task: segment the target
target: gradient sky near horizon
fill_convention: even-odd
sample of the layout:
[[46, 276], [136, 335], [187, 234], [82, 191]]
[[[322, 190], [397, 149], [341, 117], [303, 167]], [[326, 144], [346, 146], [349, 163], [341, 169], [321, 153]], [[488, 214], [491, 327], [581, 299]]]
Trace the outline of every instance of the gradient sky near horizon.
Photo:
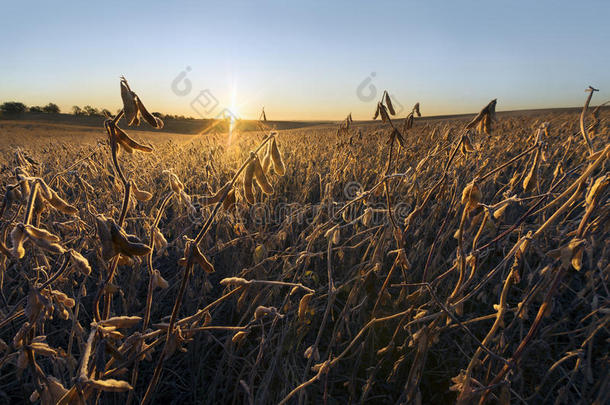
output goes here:
[[[498, 110], [575, 106], [582, 105], [588, 84], [600, 89], [592, 104], [610, 99], [610, 1], [302, 1], [203, 1], [183, 2], [137, 1], [69, 2], [3, 2], [0, 29], [0, 102], [16, 100], [32, 106], [55, 102], [66, 112], [74, 105], [114, 109], [120, 108], [119, 77], [124, 74], [150, 110], [179, 115], [214, 117], [227, 107], [243, 118], [256, 118], [264, 105], [269, 120], [339, 120], [352, 111], [354, 119], [371, 119], [377, 97], [387, 88], [404, 116], [418, 100], [424, 115], [476, 112], [492, 98], [498, 98]], [[192, 90], [183, 96], [172, 90], [172, 83], [182, 71], [190, 82]], [[203, 91], [218, 101], [202, 106], [206, 101]], [[180, 80], [176, 88], [184, 91], [186, 84]]]

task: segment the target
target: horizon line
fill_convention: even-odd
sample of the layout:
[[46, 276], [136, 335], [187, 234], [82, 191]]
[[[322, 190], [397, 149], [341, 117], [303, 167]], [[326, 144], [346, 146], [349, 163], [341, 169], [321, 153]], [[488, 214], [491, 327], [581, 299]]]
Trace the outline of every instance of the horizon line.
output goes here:
[[[573, 110], [582, 109], [582, 106], [569, 106], [565, 107], [524, 108], [504, 110], [498, 109], [495, 113], [506, 113], [553, 110]], [[299, 119], [295, 118], [291, 119], [267, 120], [269, 122], [295, 122], [318, 123], [342, 122], [345, 118], [331, 119]], [[465, 116], [478, 114], [479, 111], [462, 113], [450, 113], [431, 115], [424, 115], [415, 118], [444, 118]], [[88, 117], [103, 117], [103, 115], [90, 115], [86, 114], [78, 115], [67, 112], [62, 112], [61, 109], [59, 113], [32, 112], [28, 111], [24, 113], [28, 113], [46, 115], [53, 115], [58, 114], [62, 115]], [[224, 118], [213, 117], [199, 118], [182, 115], [185, 118], [177, 118], [178, 120], [199, 121], [208, 121], [221, 120]], [[608, 102], [603, 102], [597, 105], [590, 105], [589, 108], [594, 108], [598, 107], [609, 108]], [[372, 119], [354, 119], [353, 122], [375, 122], [376, 120]], [[237, 121], [260, 121], [257, 119], [239, 117]], [[178, 114], [166, 114], [156, 111], [153, 113], [158, 113], [163, 115], [172, 117], [179, 116]], [[392, 119], [400, 120], [405, 118], [396, 116]], [[7, 118], [14, 114], [9, 113], [5, 115]], [[15, 101], [2, 101], [0, 105], [6, 102], [17, 102]], [[15, 116], [23, 113], [14, 113]], [[0, 117], [4, 116], [0, 111]], [[346, 116], [352, 113], [349, 111]]]

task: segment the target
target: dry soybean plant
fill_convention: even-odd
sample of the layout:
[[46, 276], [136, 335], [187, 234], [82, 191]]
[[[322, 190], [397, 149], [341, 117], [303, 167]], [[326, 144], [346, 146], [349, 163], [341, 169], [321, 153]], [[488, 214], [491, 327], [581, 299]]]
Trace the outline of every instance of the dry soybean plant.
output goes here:
[[[78, 403], [448, 403], [607, 403], [610, 399], [609, 335], [610, 215], [608, 110], [601, 105], [588, 112], [594, 89], [590, 87], [583, 111], [496, 115], [494, 99], [471, 120], [422, 119], [418, 102], [399, 126], [389, 93], [384, 92], [374, 114], [382, 123], [358, 123], [349, 115], [337, 127], [323, 126], [279, 131], [272, 127], [263, 108], [256, 131], [234, 134], [230, 144], [224, 134], [195, 136], [179, 144], [159, 136], [149, 145], [118, 126], [163, 128], [163, 120], [149, 112], [124, 77], [119, 80], [123, 110], [105, 120], [106, 141], [93, 145], [60, 144], [0, 151], [5, 163], [0, 178], [5, 188], [0, 214], [0, 396], [5, 402]], [[361, 185], [355, 194], [345, 191], [355, 183]]]

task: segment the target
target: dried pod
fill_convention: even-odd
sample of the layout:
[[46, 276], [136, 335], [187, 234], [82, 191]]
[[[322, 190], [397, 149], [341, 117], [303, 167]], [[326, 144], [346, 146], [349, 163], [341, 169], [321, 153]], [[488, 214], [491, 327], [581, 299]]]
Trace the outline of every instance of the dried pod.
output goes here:
[[137, 125], [139, 124], [138, 111], [138, 107], [135, 100], [136, 96], [130, 89], [126, 79], [123, 77], [121, 77], [120, 86], [121, 92], [121, 96], [123, 103], [123, 110], [127, 124], [130, 126], [134, 124]]
[[141, 101], [137, 95], [135, 101], [139, 112], [146, 122], [154, 128], [159, 129], [163, 128], [164, 124], [160, 118], [150, 114]]
[[259, 320], [263, 318], [268, 315], [281, 318], [285, 317], [277, 311], [277, 308], [273, 307], [258, 306], [255, 311], [254, 314], [254, 318], [255, 320]]
[[362, 223], [363, 225], [368, 227], [371, 223], [373, 219], [373, 210], [371, 207], [367, 207], [362, 217]]
[[121, 150], [122, 150], [129, 154], [133, 154], [134, 152], [133, 148], [126, 143], [118, 142], [118, 140], [116, 144], [117, 148], [117, 154], [120, 154]]
[[396, 115], [396, 113], [391, 101], [391, 98], [387, 91], [385, 91], [385, 103], [391, 115]]
[[587, 193], [585, 199], [587, 205], [591, 205], [596, 197], [601, 194], [606, 187], [610, 184], [610, 178], [607, 174], [597, 178]]
[[252, 162], [254, 165], [254, 178], [265, 194], [273, 194], [273, 188], [269, 182], [263, 170], [259, 158], [255, 157]]
[[212, 321], [212, 317], [209, 311], [206, 310], [204, 314], [204, 320], [202, 324], [204, 327], [209, 325]]
[[230, 278], [225, 278], [220, 281], [219, 283], [224, 286], [230, 287], [231, 286], [236, 287], [245, 286], [251, 283], [247, 280], [239, 277], [228, 277]]
[[75, 215], [79, 212], [77, 208], [69, 204], [59, 197], [57, 193], [53, 190], [49, 188], [51, 194], [51, 198], [46, 200], [51, 204], [52, 207], [61, 212], [68, 215]]
[[163, 122], [160, 118], [153, 115], [148, 112], [141, 100], [130, 88], [125, 78], [121, 76], [121, 97], [123, 101], [125, 118], [129, 126], [135, 125], [139, 125], [141, 117], [154, 128], [159, 129], [163, 128]]
[[97, 323], [98, 326], [106, 327], [123, 328], [130, 328], [134, 326], [140, 322], [143, 318], [136, 316], [118, 316], [103, 320]]
[[57, 236], [44, 229], [35, 227], [32, 225], [25, 225], [24, 230], [28, 237], [35, 239], [41, 239], [46, 240], [50, 242], [59, 242], [61, 239]]
[[89, 263], [87, 259], [79, 253], [73, 250], [70, 250], [70, 259], [72, 263], [81, 273], [85, 275], [89, 275], [91, 272], [91, 268]]
[[143, 145], [137, 142], [127, 135], [127, 133], [117, 126], [113, 126], [113, 132], [119, 144], [123, 147], [130, 153], [132, 152], [129, 150], [135, 150], [140, 151], [145, 153], [149, 153], [153, 151], [153, 148], [149, 146]]
[[413, 127], [414, 121], [414, 116], [412, 112], [405, 118], [403, 125], [403, 131], [405, 132]]
[[304, 295], [301, 299], [299, 303], [298, 312], [298, 316], [300, 321], [304, 321], [306, 315], [309, 308], [309, 304], [314, 295], [314, 293], [309, 293]]
[[50, 347], [47, 343], [39, 342], [32, 342], [27, 346], [37, 354], [46, 356], [50, 356], [52, 357], [57, 355], [58, 354], [57, 350], [54, 349]]
[[96, 223], [98, 232], [98, 236], [101, 244], [102, 256], [104, 260], [108, 260], [113, 257], [118, 253], [115, 249], [112, 240], [110, 229], [107, 218], [102, 215], [98, 215], [96, 218]]
[[473, 120], [466, 125], [466, 129], [470, 129], [476, 127], [479, 133], [484, 132], [490, 136], [491, 130], [491, 122], [495, 116], [495, 111], [497, 100], [495, 99], [488, 103], [477, 115]]
[[267, 143], [266, 152], [264, 156], [261, 164], [264, 172], [269, 174], [269, 170], [271, 166], [271, 153], [270, 151], [271, 147], [270, 143]]
[[233, 337], [232, 336], [232, 341], [234, 344], [238, 344], [240, 343], [245, 339], [249, 332], [247, 331], [238, 331], [240, 332], [235, 333]]
[[169, 283], [161, 276], [160, 271], [155, 269], [153, 272], [152, 279], [153, 288], [158, 287], [162, 289], [165, 289], [169, 287]]
[[227, 210], [231, 210], [235, 206], [236, 202], [236, 196], [235, 189], [233, 188], [228, 192], [227, 196], [223, 202], [223, 209], [229, 211]]
[[488, 135], [492, 134], [491, 133], [491, 121], [489, 115], [484, 115], [477, 125], [477, 132], [480, 133], [484, 133]]
[[534, 160], [528, 174], [525, 178], [523, 182], [523, 188], [525, 192], [532, 191], [536, 188], [537, 184], [537, 177], [540, 161], [541, 154], [541, 150], [542, 149], [538, 148], [535, 155]]
[[152, 238], [154, 242], [154, 245], [160, 248], [164, 248], [167, 247], [168, 243], [166, 239], [158, 227], [154, 227], [152, 231]]
[[273, 163], [274, 170], [278, 175], [283, 176], [285, 173], [285, 166], [283, 161], [278, 147], [275, 138], [271, 142], [271, 159]]
[[135, 236], [126, 234], [124, 230], [119, 227], [111, 218], [108, 221], [110, 225], [110, 233], [115, 250], [126, 256], [142, 256], [150, 253], [150, 247], [144, 244]]
[[254, 312], [254, 320], [259, 320], [263, 318], [269, 314], [269, 312], [270, 312], [268, 307], [260, 306], [256, 308]]
[[469, 211], [477, 207], [480, 202], [482, 198], [482, 194], [475, 182], [471, 182], [463, 190], [461, 202], [465, 207], [466, 211]]
[[23, 258], [25, 254], [25, 250], [23, 247], [23, 243], [25, 239], [25, 235], [24, 228], [22, 224], [17, 224], [13, 229], [10, 234], [12, 247], [11, 252], [13, 256], [19, 259]]
[[574, 269], [578, 271], [582, 270], [582, 261], [584, 250], [584, 245], [580, 245], [574, 248], [574, 250], [573, 255], [571, 259], [571, 263]]
[[[24, 342], [24, 338], [26, 335], [31, 329], [30, 326], [32, 325], [27, 321], [22, 324], [22, 325], [13, 338], [12, 343], [13, 347], [16, 349], [20, 348], [23, 344]], [[29, 313], [26, 306], [26, 314], [29, 319]], [[28, 297], [28, 303], [29, 301], [29, 295]]]
[[468, 136], [467, 135], [463, 135], [461, 145], [461, 152], [465, 155], [470, 152], [474, 152], [475, 150]]
[[92, 388], [107, 392], [121, 392], [128, 391], [133, 389], [129, 383], [125, 381], [118, 380], [112, 379], [100, 380], [90, 379], [86, 381], [86, 385]]
[[215, 270], [213, 266], [209, 260], [207, 258], [200, 250], [198, 246], [194, 246], [194, 258], [196, 261], [200, 266], [206, 273], [211, 273], [215, 272]]
[[184, 257], [178, 261], [180, 265], [185, 266], [188, 262], [189, 256], [191, 255], [191, 251], [193, 248], [193, 253], [192, 251], [194, 261], [207, 273], [211, 273], [215, 272], [214, 267], [200, 250], [198, 246], [194, 244], [194, 241], [188, 241], [185, 246]]
[[330, 240], [331, 240], [334, 245], [337, 245], [340, 241], [340, 237], [341, 237], [340, 233], [340, 229], [338, 225], [336, 225], [330, 229], [325, 233], [325, 237]]
[[380, 102], [378, 107], [379, 109], [379, 113], [382, 119], [382, 123], [383, 121], [384, 123], [390, 120], [386, 107], [382, 104]]
[[65, 307], [64, 307], [60, 305], [57, 309], [58, 317], [63, 320], [67, 320], [70, 318], [70, 314]]
[[267, 256], [268, 255], [267, 250], [264, 244], [260, 244], [255, 248], [253, 256], [253, 260], [255, 264], [258, 264], [264, 260]]
[[306, 359], [310, 359], [313, 355], [313, 359], [318, 362], [320, 358], [318, 349], [317, 348], [316, 346], [315, 351], [313, 347], [314, 346], [309, 346], [306, 350], [305, 349], [304, 356]]
[[418, 115], [416, 116], [421, 117], [420, 108], [420, 104], [418, 101], [414, 106], [413, 111]]
[[184, 186], [176, 174], [171, 171], [167, 170], [163, 171], [169, 175], [170, 186], [173, 192], [180, 196], [184, 189]]
[[137, 184], [133, 181], [131, 181], [132, 188], [132, 192], [135, 198], [140, 201], [147, 201], [151, 199], [152, 197], [152, 193], [138, 189]]
[[45, 239], [40, 239], [29, 237], [29, 241], [30, 240], [38, 247], [51, 253], [59, 254], [63, 254], [66, 252], [64, 248], [60, 245], [57, 243], [51, 242]]
[[504, 204], [493, 211], [493, 217], [497, 220], [498, 220], [502, 219], [504, 215], [509, 204], [507, 203], [505, 204]]
[[52, 290], [51, 292], [53, 300], [69, 308], [73, 308], [75, 304], [75, 300], [64, 293], [60, 291], [56, 290]]
[[203, 197], [201, 200], [201, 205], [205, 206], [217, 203], [221, 200], [227, 191], [231, 186], [231, 182], [227, 182], [224, 186], [219, 189], [216, 193], [210, 196]]
[[377, 106], [376, 111], [374, 115], [373, 120], [376, 120], [379, 115], [380, 111], [380, 103], [378, 103]]
[[248, 165], [245, 170], [243, 183], [244, 191], [244, 196], [246, 200], [249, 204], [255, 204], [253, 184], [253, 179], [255, 168], [255, 164], [253, 159]]
[[523, 190], [526, 192], [530, 192], [534, 190], [536, 186], [537, 182], [537, 174], [536, 165], [533, 165], [529, 171], [527, 176], [524, 178], [523, 185]]
[[568, 270], [571, 266], [578, 271], [580, 271], [582, 267], [582, 259], [584, 251], [585, 240], [581, 239], [574, 239], [569, 242], [569, 244], [559, 249], [555, 252], [549, 252], [548, 254], [557, 258], [561, 259], [562, 266]]
[[[42, 391], [40, 400], [42, 405], [59, 404], [69, 391], [61, 384], [59, 380], [49, 375], [46, 379], [45, 385]], [[35, 390], [34, 393], [38, 393]]]

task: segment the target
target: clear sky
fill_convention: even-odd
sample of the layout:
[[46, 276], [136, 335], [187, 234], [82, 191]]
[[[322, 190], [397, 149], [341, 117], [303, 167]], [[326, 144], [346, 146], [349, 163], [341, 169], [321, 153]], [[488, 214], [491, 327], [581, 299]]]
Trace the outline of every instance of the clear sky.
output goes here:
[[[426, 1], [203, 1], [183, 2], [161, 1], [81, 1], [2, 1], [0, 16], [0, 101], [18, 100], [32, 106], [55, 102], [65, 111], [77, 104], [115, 110], [120, 107], [119, 76], [124, 74], [150, 110], [174, 114], [216, 116], [226, 107], [242, 118], [256, 118], [263, 105], [270, 119], [341, 119], [352, 111], [354, 119], [371, 119], [375, 103], [370, 96], [379, 97], [386, 88], [406, 113], [419, 100], [423, 115], [476, 112], [492, 98], [498, 98], [498, 110], [570, 106], [582, 105], [588, 84], [600, 89], [592, 104], [610, 99], [610, 1]], [[183, 79], [171, 84], [184, 71], [191, 91]]]

